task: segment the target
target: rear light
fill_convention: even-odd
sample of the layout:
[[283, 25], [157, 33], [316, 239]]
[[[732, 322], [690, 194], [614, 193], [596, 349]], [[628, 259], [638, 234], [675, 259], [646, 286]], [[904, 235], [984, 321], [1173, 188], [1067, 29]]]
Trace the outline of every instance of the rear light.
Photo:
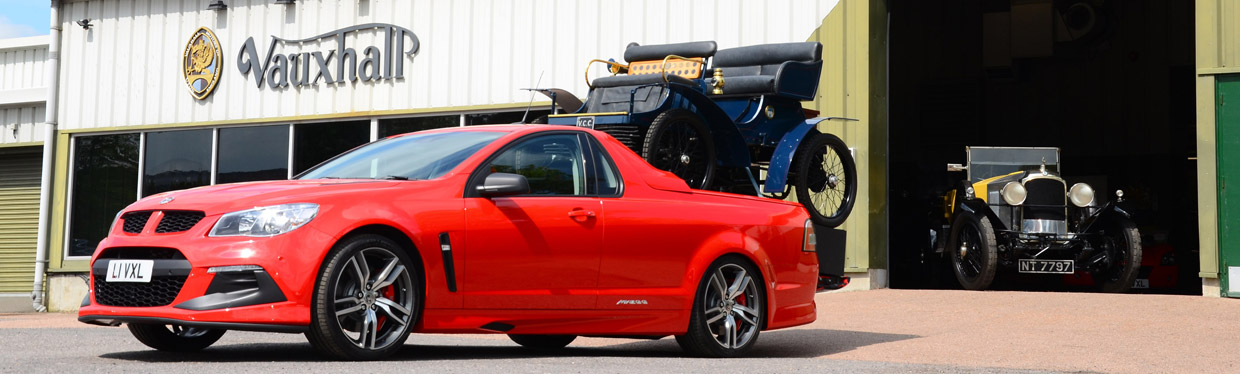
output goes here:
[[803, 252], [816, 252], [816, 235], [814, 231], [813, 225], [811, 220], [807, 219], [804, 224], [804, 233], [802, 249]]

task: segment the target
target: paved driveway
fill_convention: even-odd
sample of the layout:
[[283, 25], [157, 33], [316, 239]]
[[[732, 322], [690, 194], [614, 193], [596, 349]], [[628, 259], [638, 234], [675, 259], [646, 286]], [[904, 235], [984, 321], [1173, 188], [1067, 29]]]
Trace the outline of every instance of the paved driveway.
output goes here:
[[[481, 371], [616, 372], [668, 369], [678, 372], [715, 372], [722, 368], [750, 371], [915, 372], [1031, 371], [1162, 372], [1240, 372], [1240, 300], [1187, 296], [1030, 292], [983, 292], [928, 290], [878, 290], [818, 295], [819, 319], [811, 325], [763, 333], [751, 359], [733, 361], [682, 359], [674, 340], [642, 341], [594, 338], [581, 338], [560, 355], [532, 354], [515, 346], [502, 335], [415, 335], [396, 360], [426, 369], [470, 372]], [[181, 361], [196, 361], [195, 369], [231, 371], [262, 370], [262, 365], [273, 364], [272, 368], [346, 369], [350, 364], [314, 362], [319, 359], [300, 336], [283, 334], [231, 333], [205, 353], [187, 356], [151, 352], [135, 341], [124, 328], [95, 327], [76, 322], [73, 314], [0, 314], [0, 335], [8, 337], [3, 345], [20, 344], [22, 349], [4, 351], [21, 356], [15, 359], [31, 367], [71, 369], [74, 363], [121, 370], [172, 369]], [[98, 341], [78, 350], [70, 348], [88, 341]]]

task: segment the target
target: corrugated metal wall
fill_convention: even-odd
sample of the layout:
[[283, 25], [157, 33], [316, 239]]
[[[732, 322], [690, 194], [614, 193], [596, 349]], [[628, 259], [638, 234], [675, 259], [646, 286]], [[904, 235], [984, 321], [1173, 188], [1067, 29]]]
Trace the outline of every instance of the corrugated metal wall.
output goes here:
[[47, 94], [47, 79], [46, 62], [48, 50], [48, 37], [41, 36], [0, 40], [0, 146], [22, 143], [39, 142], [43, 140], [44, 104]]
[[825, 121], [818, 126], [820, 131], [837, 135], [855, 150], [854, 158], [858, 172], [858, 193], [852, 213], [841, 228], [847, 231], [845, 268], [848, 273], [886, 267], [886, 181], [885, 52], [885, 10], [872, 0], [842, 0], [812, 35], [806, 39], [823, 43], [823, 73], [819, 83], [818, 97], [805, 106], [820, 111], [822, 117], [846, 117], [857, 121], [845, 120]]
[[0, 106], [0, 146], [5, 144], [39, 142], [43, 141], [43, 123], [45, 119], [45, 105], [39, 104], [31, 106]]
[[[125, 126], [234, 121], [435, 108], [456, 108], [494, 104], [525, 103], [530, 97], [521, 87], [562, 87], [584, 97], [586, 90], [583, 74], [590, 58], [622, 58], [623, 46], [632, 41], [648, 44], [715, 39], [722, 48], [763, 43], [805, 41], [839, 0], [711, 1], [648, 0], [623, 2], [552, 0], [439, 0], [299, 1], [292, 5], [275, 4], [269, 0], [229, 0], [227, 11], [208, 11], [203, 0], [96, 0], [65, 3], [62, 11], [64, 26], [62, 58], [61, 128], [69, 130]], [[422, 42], [419, 55], [405, 62], [406, 79], [376, 83], [350, 83], [279, 89], [257, 88], [252, 76], [242, 76], [237, 67], [237, 55], [246, 38], [253, 37], [259, 53], [265, 55], [271, 37], [306, 38], [344, 27], [372, 22], [391, 23], [411, 29]], [[202, 102], [191, 98], [178, 63], [190, 35], [200, 26], [211, 28], [220, 40], [225, 67], [216, 92]], [[279, 53], [335, 50], [335, 39], [276, 48]], [[374, 45], [378, 32], [367, 32], [347, 42], [360, 52], [365, 45]], [[95, 26], [85, 31], [71, 21], [89, 17]]]
[[[47, 88], [45, 68], [48, 50], [47, 37], [33, 37], [27, 38], [4, 40], [8, 43], [0, 43], [0, 91], [33, 88]], [[15, 44], [6, 48], [5, 44]], [[35, 42], [35, 45], [28, 45]]]
[[30, 292], [32, 287], [31, 278], [33, 270], [36, 240], [41, 158], [38, 147], [30, 147], [19, 154], [14, 150], [0, 150], [0, 294], [9, 293]]

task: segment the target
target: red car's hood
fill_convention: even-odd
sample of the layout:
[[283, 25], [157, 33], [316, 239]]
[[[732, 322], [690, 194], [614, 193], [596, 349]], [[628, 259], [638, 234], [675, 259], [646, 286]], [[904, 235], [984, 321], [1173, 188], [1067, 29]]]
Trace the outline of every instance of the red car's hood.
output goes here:
[[125, 211], [142, 210], [196, 210], [203, 211], [208, 215], [220, 214], [262, 206], [292, 203], [319, 203], [323, 196], [352, 193], [373, 193], [378, 190], [395, 187], [400, 183], [422, 183], [417, 181], [398, 181], [351, 179], [338, 180], [289, 180], [241, 183], [207, 186], [183, 190], [172, 191], [149, 196], [129, 206]]

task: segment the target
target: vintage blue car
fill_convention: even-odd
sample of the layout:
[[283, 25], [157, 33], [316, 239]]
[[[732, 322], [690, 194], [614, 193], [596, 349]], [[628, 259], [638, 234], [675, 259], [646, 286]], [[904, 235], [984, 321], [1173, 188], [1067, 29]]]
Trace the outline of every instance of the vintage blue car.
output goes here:
[[[854, 205], [857, 188], [856, 167], [849, 147], [837, 136], [817, 130], [819, 122], [833, 118], [814, 118], [818, 112], [802, 108], [801, 101], [815, 98], [822, 65], [820, 42], [766, 44], [718, 50], [714, 41], [656, 45], [629, 44], [624, 53], [626, 63], [593, 59], [585, 71], [590, 92], [584, 101], [561, 89], [538, 89], [567, 113], [549, 115], [547, 123], [589, 127], [612, 135], [656, 167], [676, 174], [694, 188], [750, 193], [783, 199], [792, 191], [809, 212], [815, 224], [835, 228], [844, 222]], [[602, 63], [612, 75], [590, 80], [589, 68]]]

